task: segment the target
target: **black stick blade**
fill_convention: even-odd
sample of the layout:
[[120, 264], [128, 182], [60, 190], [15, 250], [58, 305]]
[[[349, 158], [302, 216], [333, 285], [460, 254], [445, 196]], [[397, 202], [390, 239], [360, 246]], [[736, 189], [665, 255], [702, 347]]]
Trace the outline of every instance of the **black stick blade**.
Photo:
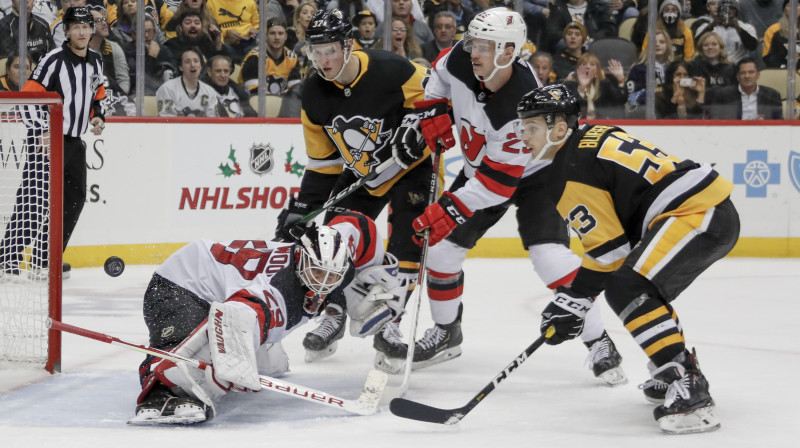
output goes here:
[[405, 418], [424, 422], [450, 425], [458, 423], [464, 417], [465, 413], [461, 408], [448, 410], [432, 407], [427, 405], [402, 398], [396, 398], [390, 401], [390, 410], [394, 415]]

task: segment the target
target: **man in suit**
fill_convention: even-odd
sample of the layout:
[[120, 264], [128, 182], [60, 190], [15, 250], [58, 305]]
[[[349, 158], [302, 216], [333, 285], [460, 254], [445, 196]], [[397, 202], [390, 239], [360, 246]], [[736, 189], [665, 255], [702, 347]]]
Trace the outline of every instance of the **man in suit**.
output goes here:
[[445, 10], [437, 12], [433, 21], [434, 25], [433, 27], [434, 39], [422, 46], [424, 58], [429, 62], [433, 63], [443, 49], [454, 46], [457, 27], [457, 23], [456, 16], [450, 12]]
[[716, 119], [737, 119], [746, 120], [769, 119], [782, 119], [782, 102], [780, 94], [772, 88], [757, 85], [760, 76], [760, 72], [754, 59], [748, 57], [740, 60], [736, 65], [737, 85], [708, 90], [706, 94], [709, 118]]

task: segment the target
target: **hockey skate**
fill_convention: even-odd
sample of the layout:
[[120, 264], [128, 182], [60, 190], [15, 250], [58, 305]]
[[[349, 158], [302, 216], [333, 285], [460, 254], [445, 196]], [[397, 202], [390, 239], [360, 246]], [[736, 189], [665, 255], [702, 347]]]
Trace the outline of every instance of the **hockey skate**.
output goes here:
[[721, 424], [714, 414], [715, 404], [709, 392], [709, 383], [699, 369], [694, 353], [687, 354], [685, 362], [670, 362], [653, 372], [654, 378], [668, 384], [664, 404], [655, 408], [654, 416], [663, 432], [671, 434], [682, 434], [706, 432], [715, 430], [720, 428]]
[[464, 339], [461, 330], [461, 318], [463, 306], [459, 306], [458, 314], [455, 320], [449, 324], [436, 324], [425, 332], [423, 338], [416, 342], [413, 361], [412, 369], [416, 370], [453, 359], [461, 355], [462, 351], [460, 345]]
[[213, 411], [199, 400], [189, 396], [179, 397], [166, 386], [160, 383], [155, 385], [142, 403], [137, 406], [135, 416], [126, 423], [133, 425], [187, 425], [199, 423], [213, 419]]
[[408, 346], [404, 341], [398, 322], [391, 321], [386, 323], [380, 331], [374, 336], [373, 343], [373, 347], [377, 350], [374, 362], [375, 368], [389, 374], [398, 374], [404, 370], [408, 350]]
[[604, 331], [601, 337], [593, 341], [585, 342], [590, 351], [586, 361], [591, 364], [594, 376], [604, 381], [611, 386], [626, 384], [628, 379], [624, 371], [621, 367], [622, 358], [608, 334]]
[[[652, 378], [637, 386], [638, 388], [643, 391], [646, 399], [651, 403], [659, 405], [664, 403], [665, 398], [668, 386], [665, 382]], [[656, 366], [652, 362], [648, 362], [648, 369], [651, 374], [656, 370]]]
[[344, 335], [346, 319], [346, 315], [341, 306], [334, 304], [329, 304], [325, 309], [320, 325], [314, 330], [306, 334], [302, 344], [306, 348], [305, 361], [309, 363], [331, 356], [337, 349], [337, 340], [341, 339]]

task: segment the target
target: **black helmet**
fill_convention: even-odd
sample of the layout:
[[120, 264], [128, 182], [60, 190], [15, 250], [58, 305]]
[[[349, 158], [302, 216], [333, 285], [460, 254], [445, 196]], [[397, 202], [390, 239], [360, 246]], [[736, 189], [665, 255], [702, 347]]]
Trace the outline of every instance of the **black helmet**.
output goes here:
[[367, 9], [366, 9], [357, 13], [352, 19], [352, 26], [358, 27], [363, 19], [369, 17], [373, 18], [374, 21], [377, 27], [378, 21], [377, 17], [374, 13]]
[[344, 17], [341, 11], [335, 9], [330, 10], [321, 10], [316, 12], [312, 18], [306, 32], [306, 40], [312, 45], [334, 42], [343, 42], [352, 37], [352, 26]]
[[554, 84], [532, 90], [524, 95], [517, 106], [517, 111], [519, 118], [524, 119], [543, 115], [549, 128], [554, 124], [556, 115], [564, 115], [569, 128], [577, 129], [580, 112], [579, 102], [573, 93], [562, 84]]
[[94, 18], [89, 8], [84, 6], [85, 7], [71, 7], [66, 10], [63, 15], [62, 22], [65, 29], [69, 28], [70, 24], [83, 23], [94, 26]]

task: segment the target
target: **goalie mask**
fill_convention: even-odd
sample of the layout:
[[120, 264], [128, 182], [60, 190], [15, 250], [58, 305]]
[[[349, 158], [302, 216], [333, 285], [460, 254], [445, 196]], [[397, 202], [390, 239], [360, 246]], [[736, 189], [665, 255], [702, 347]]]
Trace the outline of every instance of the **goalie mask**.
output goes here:
[[[519, 55], [526, 41], [526, 26], [520, 14], [503, 7], [497, 7], [480, 12], [470, 23], [464, 41], [464, 50], [471, 53], [475, 44], [474, 39], [480, 39], [493, 42], [495, 46], [494, 68], [488, 77], [482, 79], [476, 75], [479, 81], [485, 82], [491, 79], [499, 70], [510, 66]], [[508, 45], [514, 45], [514, 51], [508, 63], [499, 66], [498, 60]]]
[[317, 227], [313, 225], [304, 233], [295, 247], [295, 257], [297, 261], [296, 272], [300, 280], [309, 290], [304, 299], [304, 310], [311, 314], [315, 314], [322, 309], [322, 305], [327, 295], [333, 291], [342, 283], [351, 263], [348, 253], [348, 249], [338, 231], [328, 226]]
[[[335, 81], [343, 72], [352, 54], [352, 26], [344, 17], [341, 11], [334, 9], [317, 11], [313, 16], [306, 31], [306, 39], [309, 43], [308, 56], [321, 77], [329, 81]], [[325, 75], [322, 65], [325, 60], [337, 58], [342, 51], [342, 65], [335, 76], [329, 77]]]

